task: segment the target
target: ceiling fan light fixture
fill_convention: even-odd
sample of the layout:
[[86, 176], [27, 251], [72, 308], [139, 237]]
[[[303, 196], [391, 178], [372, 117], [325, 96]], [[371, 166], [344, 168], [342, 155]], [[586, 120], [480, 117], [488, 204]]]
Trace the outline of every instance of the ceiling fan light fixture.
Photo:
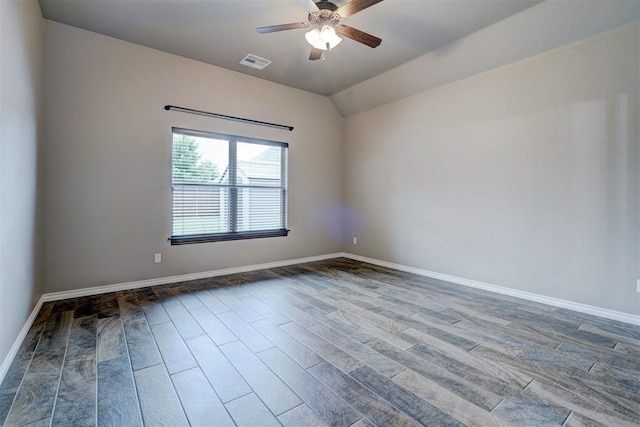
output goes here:
[[308, 43], [315, 48], [321, 50], [331, 50], [341, 42], [342, 38], [337, 35], [335, 29], [329, 25], [325, 25], [320, 28], [317, 27], [313, 29], [305, 34], [305, 38]]

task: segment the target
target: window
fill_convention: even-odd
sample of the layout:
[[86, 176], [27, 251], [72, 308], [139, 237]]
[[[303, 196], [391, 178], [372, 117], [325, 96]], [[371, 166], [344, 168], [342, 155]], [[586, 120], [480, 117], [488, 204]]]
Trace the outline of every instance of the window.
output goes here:
[[289, 233], [286, 227], [287, 213], [287, 156], [288, 144], [242, 137], [173, 128], [172, 171], [172, 188], [173, 196], [171, 245], [175, 245], [255, 238], [285, 236]]

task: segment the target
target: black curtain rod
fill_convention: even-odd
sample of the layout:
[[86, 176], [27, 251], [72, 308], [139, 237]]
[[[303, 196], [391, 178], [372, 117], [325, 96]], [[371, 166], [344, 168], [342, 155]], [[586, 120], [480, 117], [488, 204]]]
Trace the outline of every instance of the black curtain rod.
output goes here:
[[217, 118], [234, 121], [275, 128], [292, 131], [295, 127], [290, 126], [267, 122], [255, 120], [239, 117], [203, 111], [182, 107], [170, 105], [165, 105], [164, 109], [168, 111], [172, 110], [187, 113], [204, 116]]

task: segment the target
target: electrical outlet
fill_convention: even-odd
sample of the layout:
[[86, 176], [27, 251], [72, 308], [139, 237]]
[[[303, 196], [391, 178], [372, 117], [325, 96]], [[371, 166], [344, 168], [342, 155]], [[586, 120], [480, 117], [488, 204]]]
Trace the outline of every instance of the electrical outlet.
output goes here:
[[356, 245], [357, 245], [357, 237], [354, 236], [353, 239], [353, 244]]
[[154, 262], [157, 263], [161, 263], [161, 253], [156, 253], [154, 256]]

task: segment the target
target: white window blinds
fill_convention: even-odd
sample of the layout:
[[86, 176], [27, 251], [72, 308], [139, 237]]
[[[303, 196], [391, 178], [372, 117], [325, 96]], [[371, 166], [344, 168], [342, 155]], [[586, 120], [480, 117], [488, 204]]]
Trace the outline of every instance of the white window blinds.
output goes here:
[[199, 243], [226, 240], [284, 236], [288, 234], [286, 227], [287, 215], [287, 156], [288, 144], [277, 142], [173, 128], [172, 170], [173, 214], [171, 244]]

